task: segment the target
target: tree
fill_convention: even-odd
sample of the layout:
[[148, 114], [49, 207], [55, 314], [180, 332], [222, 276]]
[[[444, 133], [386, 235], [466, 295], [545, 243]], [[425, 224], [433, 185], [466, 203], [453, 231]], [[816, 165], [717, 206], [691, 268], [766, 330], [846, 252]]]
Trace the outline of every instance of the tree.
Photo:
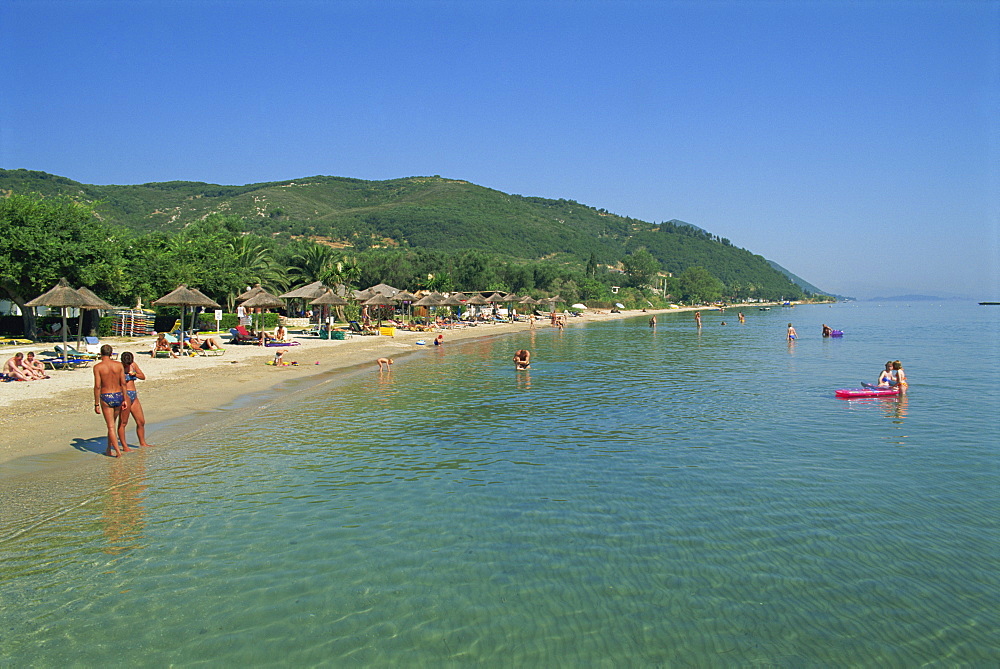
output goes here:
[[622, 261], [625, 273], [630, 279], [632, 285], [638, 287], [646, 285], [655, 274], [661, 270], [660, 266], [658, 262], [649, 251], [644, 248], [635, 251], [624, 257]]
[[51, 288], [63, 276], [73, 285], [85, 285], [98, 292], [108, 293], [113, 287], [119, 289], [128, 285], [128, 274], [122, 252], [125, 245], [125, 235], [120, 229], [109, 226], [96, 218], [91, 207], [63, 198], [48, 199], [36, 194], [28, 195], [15, 194], [0, 200], [0, 292], [21, 309], [26, 337], [34, 338], [36, 334], [34, 309], [24, 307], [25, 303]]
[[723, 284], [704, 268], [699, 266], [694, 266], [685, 270], [679, 277], [679, 288], [683, 299], [690, 303], [705, 303], [714, 301], [720, 298], [724, 288]]

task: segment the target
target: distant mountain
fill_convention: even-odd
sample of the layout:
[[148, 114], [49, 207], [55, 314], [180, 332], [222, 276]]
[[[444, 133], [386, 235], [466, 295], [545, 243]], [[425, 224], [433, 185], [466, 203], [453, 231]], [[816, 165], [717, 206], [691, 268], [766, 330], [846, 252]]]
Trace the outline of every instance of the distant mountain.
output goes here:
[[693, 225], [677, 220], [656, 224], [614, 214], [570, 200], [557, 200], [509, 194], [460, 180], [432, 176], [373, 181], [342, 177], [316, 176], [283, 181], [230, 186], [183, 181], [129, 185], [92, 185], [38, 171], [0, 169], [0, 192], [36, 192], [46, 196], [64, 195], [93, 204], [102, 219], [142, 232], [175, 231], [212, 213], [234, 214], [244, 218], [246, 231], [275, 238], [306, 238], [340, 248], [403, 247], [452, 251], [475, 249], [522, 259], [549, 259], [582, 264], [591, 259], [613, 267], [624, 255], [645, 247], [667, 271], [678, 275], [690, 266], [703, 266], [728, 286], [739, 286], [746, 294], [772, 298], [800, 296], [799, 284], [820, 295], [822, 291], [769, 264], [765, 259]]
[[879, 302], [905, 302], [928, 301], [935, 301], [939, 302], [946, 301], [952, 301], [958, 298], [947, 298], [938, 296], [918, 295], [901, 295], [903, 296], [881, 297], [873, 297], [866, 301]]

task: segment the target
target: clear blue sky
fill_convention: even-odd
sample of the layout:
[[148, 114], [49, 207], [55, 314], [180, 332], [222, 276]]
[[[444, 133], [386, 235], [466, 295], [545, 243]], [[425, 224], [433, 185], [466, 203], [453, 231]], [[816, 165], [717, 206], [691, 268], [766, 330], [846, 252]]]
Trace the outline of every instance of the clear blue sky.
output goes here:
[[94, 184], [187, 180], [239, 184], [323, 174], [371, 179], [438, 174], [517, 194], [569, 199], [648, 221], [685, 220], [777, 262], [823, 289], [858, 297], [915, 293], [1000, 298], [1000, 2], [825, 2], [429, 1], [317, 2], [0, 0], [0, 167], [35, 169]]

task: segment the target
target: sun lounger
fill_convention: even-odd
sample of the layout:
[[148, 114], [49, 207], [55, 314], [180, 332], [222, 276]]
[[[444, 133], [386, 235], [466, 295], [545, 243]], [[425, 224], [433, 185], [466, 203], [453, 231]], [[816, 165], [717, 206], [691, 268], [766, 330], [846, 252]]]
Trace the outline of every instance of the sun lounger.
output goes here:
[[71, 370], [80, 367], [86, 367], [93, 361], [88, 358], [75, 358], [71, 357], [64, 359], [60, 356], [55, 358], [45, 358], [40, 360], [44, 365], [46, 369], [58, 370], [62, 369]]
[[86, 358], [92, 360], [98, 357], [96, 354], [87, 353], [78, 351], [71, 345], [67, 344], [64, 350], [63, 344], [56, 344], [54, 348], [57, 356], [62, 356], [65, 349], [65, 351], [67, 357], [82, 359]]
[[365, 335], [377, 335], [379, 332], [368, 329], [363, 328], [358, 321], [349, 321], [349, 327], [351, 332], [356, 334]]
[[230, 334], [232, 338], [230, 343], [237, 344], [259, 344], [260, 342], [259, 338], [254, 336], [249, 333], [244, 326], [238, 326], [235, 328], [230, 329]]
[[2, 337], [0, 340], [0, 345], [29, 345], [33, 343], [32, 340], [19, 338], [12, 338]]
[[202, 356], [211, 357], [220, 356], [224, 355], [226, 349], [222, 348], [210, 349], [199, 348], [195, 349], [193, 347], [192, 351], [197, 354]]

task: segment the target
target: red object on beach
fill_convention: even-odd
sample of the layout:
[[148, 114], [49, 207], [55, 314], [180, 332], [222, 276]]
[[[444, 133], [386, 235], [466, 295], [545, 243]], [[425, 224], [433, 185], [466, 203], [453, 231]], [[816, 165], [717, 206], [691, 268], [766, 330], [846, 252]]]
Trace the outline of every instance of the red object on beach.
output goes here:
[[853, 389], [836, 389], [836, 397], [846, 399], [872, 397], [889, 397], [899, 395], [899, 388], [857, 388]]

